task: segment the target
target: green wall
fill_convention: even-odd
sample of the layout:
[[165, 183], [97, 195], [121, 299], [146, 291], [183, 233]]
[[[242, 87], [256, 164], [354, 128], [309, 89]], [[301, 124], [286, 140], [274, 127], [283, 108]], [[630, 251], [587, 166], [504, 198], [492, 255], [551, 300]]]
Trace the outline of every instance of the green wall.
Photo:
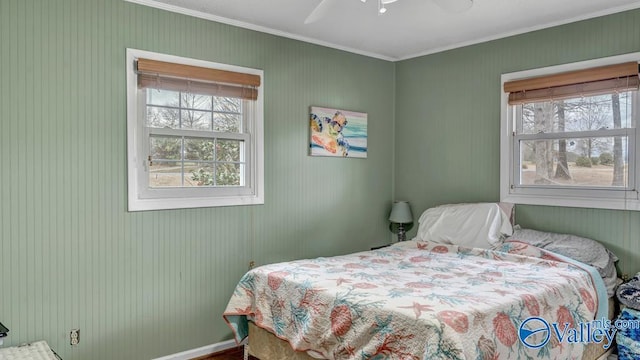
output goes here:
[[[236, 283], [252, 259], [261, 264], [306, 257], [333, 255], [368, 249], [389, 240], [386, 218], [392, 198], [393, 139], [395, 67], [392, 63], [115, 0], [0, 0], [0, 320], [12, 330], [4, 346], [44, 339], [65, 359], [148, 359], [227, 340], [231, 333], [220, 316]], [[125, 49], [129, 47], [263, 69], [265, 88], [265, 205], [127, 213]], [[308, 106], [330, 106], [369, 113], [369, 159], [310, 158], [308, 154]], [[81, 328], [81, 343], [73, 349], [69, 344], [69, 329]]]
[[[500, 116], [500, 74], [511, 72], [640, 51], [640, 10], [626, 12], [552, 28], [399, 62], [396, 68], [396, 107], [395, 190], [396, 198], [411, 199], [416, 219], [425, 208], [445, 203], [499, 200]], [[620, 257], [621, 271], [632, 274], [640, 270], [640, 212], [532, 206], [516, 206], [516, 221], [524, 227], [552, 231], [573, 233], [594, 238], [604, 243]]]
[[[416, 218], [424, 208], [443, 203], [499, 200], [499, 92], [501, 73], [636, 51], [640, 51], [640, 11], [632, 11], [413, 59], [392, 63], [115, 0], [0, 0], [0, 320], [11, 329], [6, 345], [46, 339], [64, 359], [149, 359], [229, 339], [230, 332], [220, 317], [233, 288], [251, 259], [258, 265], [304, 257], [325, 256], [362, 250], [388, 241], [387, 216], [392, 197], [411, 200]], [[130, 213], [126, 211], [126, 109], [124, 60], [127, 47], [265, 69], [265, 205]], [[527, 227], [576, 233], [597, 238], [619, 254], [623, 271], [631, 273], [640, 270], [640, 212], [517, 206], [518, 222]], [[369, 113], [369, 159], [308, 158], [308, 106], [325, 105]], [[67, 340], [71, 328], [81, 328], [81, 343], [72, 349]]]

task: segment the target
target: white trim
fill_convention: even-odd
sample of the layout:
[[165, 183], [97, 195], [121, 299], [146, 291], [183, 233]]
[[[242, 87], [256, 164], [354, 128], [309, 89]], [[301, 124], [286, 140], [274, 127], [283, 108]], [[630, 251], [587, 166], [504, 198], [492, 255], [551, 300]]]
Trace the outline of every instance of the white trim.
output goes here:
[[442, 52], [454, 49], [505, 38], [513, 36], [563, 25], [590, 19], [622, 12], [637, 9], [640, 7], [640, 1], [634, 3], [590, 13], [568, 19], [533, 26], [517, 30], [505, 32], [480, 38], [475, 40], [465, 41], [446, 46], [435, 48], [411, 55], [397, 58], [397, 61], [401, 61], [423, 56]]
[[[126, 48], [127, 102], [127, 127], [128, 211], [159, 210], [189, 208], [264, 204], [264, 113], [263, 109], [264, 89], [264, 77], [263, 70], [242, 67], [189, 58], [151, 52], [137, 49]], [[170, 190], [161, 190], [167, 196], [158, 196], [151, 198], [146, 195], [146, 191], [140, 188], [140, 182], [145, 174], [143, 170], [146, 165], [146, 159], [139, 159], [137, 154], [141, 154], [142, 138], [140, 132], [145, 130], [140, 124], [138, 111], [143, 111], [138, 109], [137, 78], [133, 64], [135, 59], [141, 57], [165, 61], [203, 67], [213, 67], [217, 69], [259, 75], [262, 81], [258, 89], [258, 97], [253, 106], [255, 114], [249, 133], [251, 137], [249, 158], [252, 164], [246, 165], [250, 180], [245, 179], [249, 184], [244, 188], [246, 193], [239, 192], [230, 195], [231, 188], [212, 189], [211, 196], [204, 195], [200, 189], [185, 189], [184, 196], [176, 197]], [[154, 189], [154, 193], [159, 193], [158, 189]]]
[[582, 61], [539, 68], [503, 74], [501, 76], [501, 85], [500, 90], [504, 95], [503, 88], [504, 83], [508, 81], [536, 77], [546, 75], [583, 69], [592, 67], [596, 67], [609, 65], [619, 63], [635, 61], [637, 62], [640, 58], [640, 52], [634, 52], [636, 53], [631, 53], [613, 56]]
[[633, 128], [619, 128], [615, 129], [610, 129], [586, 131], [558, 132], [540, 133], [520, 134], [515, 136], [517, 140], [531, 141], [538, 140], [556, 140], [560, 139], [583, 138], [608, 137], [621, 136], [631, 136], [635, 132]]
[[191, 138], [215, 138], [225, 140], [229, 140], [250, 141], [250, 135], [243, 133], [231, 133], [217, 132], [213, 136], [211, 131], [192, 130], [178, 129], [154, 128], [148, 128], [148, 133], [152, 135], [171, 136], [183, 136]]
[[234, 340], [226, 340], [228, 341], [221, 342], [182, 352], [153, 359], [154, 360], [187, 360], [203, 356], [230, 349], [234, 348], [238, 346]]
[[472, 40], [458, 42], [450, 45], [434, 48], [410, 55], [394, 57], [361, 50], [299, 35], [288, 32], [224, 17], [165, 3], [153, 0], [123, 0], [128, 2], [195, 17], [274, 35], [301, 41], [383, 60], [394, 62], [401, 61], [463, 47], [477, 44], [526, 33], [589, 19], [613, 14], [636, 9], [640, 7], [640, 1], [625, 5], [586, 14], [568, 19], [547, 23], [517, 30], [505, 32]]
[[507, 202], [517, 204], [566, 207], [591, 208], [605, 209], [626, 210], [640, 211], [640, 201], [629, 199], [603, 199], [578, 197], [574, 198], [553, 196], [529, 195], [510, 194], [505, 197], [501, 197], [501, 202]]
[[[640, 180], [640, 164], [633, 151], [640, 137], [636, 135], [629, 135], [629, 139], [635, 140], [634, 144], [629, 143], [629, 163], [635, 167], [635, 173], [629, 173], [629, 186], [633, 188], [629, 192], [622, 189], [545, 189], [541, 193], [541, 189], [532, 187], [511, 189], [511, 184], [517, 182], [512, 180], [513, 174], [512, 163], [517, 155], [515, 151], [515, 140], [523, 135], [514, 136], [513, 125], [508, 102], [508, 93], [504, 93], [504, 83], [508, 81], [517, 80], [576, 70], [632, 61], [638, 62], [640, 58], [640, 52], [627, 54], [547, 67], [504, 74], [501, 75], [500, 91], [501, 95], [500, 182], [500, 201], [521, 204], [615, 209], [640, 211], [640, 202], [637, 189], [633, 189]], [[639, 124], [635, 124], [636, 129], [616, 129], [615, 132], [632, 130], [637, 133]], [[555, 137], [554, 133], [544, 135]], [[596, 130], [592, 133], [600, 134]], [[638, 106], [637, 102], [634, 106]]]
[[174, 5], [171, 5], [153, 0], [123, 0], [125, 1], [185, 15], [190, 16], [251, 30], [309, 43], [369, 57], [393, 62], [399, 60], [396, 58], [361, 50], [299, 35], [284, 31], [232, 19]]

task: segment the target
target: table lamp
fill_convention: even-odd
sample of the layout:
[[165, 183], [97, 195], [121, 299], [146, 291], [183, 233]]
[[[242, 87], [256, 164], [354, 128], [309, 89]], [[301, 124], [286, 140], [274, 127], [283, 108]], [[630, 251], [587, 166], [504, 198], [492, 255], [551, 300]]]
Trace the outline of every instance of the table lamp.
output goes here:
[[398, 229], [397, 231], [398, 237], [398, 241], [406, 241], [406, 233], [405, 224], [413, 224], [413, 219], [412, 214], [409, 202], [405, 201], [394, 201], [391, 212], [389, 216], [389, 221], [398, 225]]
[[0, 324], [0, 345], [3, 345], [4, 338], [8, 335], [9, 329], [5, 327], [1, 322]]

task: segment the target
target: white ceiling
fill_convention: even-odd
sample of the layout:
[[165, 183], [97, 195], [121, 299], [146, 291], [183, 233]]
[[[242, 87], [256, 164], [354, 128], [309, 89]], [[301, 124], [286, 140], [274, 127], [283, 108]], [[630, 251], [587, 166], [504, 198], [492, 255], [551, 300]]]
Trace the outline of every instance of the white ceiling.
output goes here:
[[571, 22], [633, 9], [640, 8], [640, 0], [475, 0], [471, 9], [462, 13], [448, 13], [430, 0], [400, 0], [388, 5], [386, 14], [379, 16], [377, 12], [377, 0], [370, 0], [364, 3], [358, 0], [344, 0], [334, 1], [328, 15], [316, 22], [305, 25], [304, 20], [321, 0], [125, 0], [155, 7], [318, 44], [388, 60], [400, 60]]

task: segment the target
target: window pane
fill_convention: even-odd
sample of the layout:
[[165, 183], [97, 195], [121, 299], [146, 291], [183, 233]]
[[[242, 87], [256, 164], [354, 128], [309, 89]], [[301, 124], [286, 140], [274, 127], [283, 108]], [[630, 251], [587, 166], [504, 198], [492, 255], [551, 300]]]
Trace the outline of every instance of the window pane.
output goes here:
[[152, 106], [147, 106], [147, 119], [146, 124], [148, 127], [163, 128], [179, 128], [179, 113], [177, 109]]
[[214, 186], [213, 178], [213, 165], [209, 164], [193, 163], [185, 163], [185, 187], [191, 187]]
[[226, 162], [241, 162], [240, 151], [241, 141], [235, 140], [218, 140], [216, 148], [216, 160]]
[[189, 93], [182, 93], [181, 98], [181, 108], [191, 109], [206, 110], [212, 110], [212, 96], [206, 95], [201, 95]]
[[205, 130], [211, 130], [211, 114], [210, 112], [191, 110], [181, 110], [182, 118], [182, 129]]
[[241, 170], [241, 164], [216, 164], [216, 182], [218, 186], [240, 186]]
[[237, 114], [218, 113], [214, 113], [214, 122], [213, 131], [237, 133], [240, 132], [241, 124], [241, 116]]
[[164, 106], [179, 107], [179, 92], [174, 91], [153, 89], [147, 89], [147, 104], [159, 105]]
[[151, 188], [162, 187], [182, 187], [182, 167], [180, 162], [153, 162], [152, 166], [149, 167], [149, 185]]
[[150, 155], [153, 160], [181, 160], [181, 151], [182, 139], [178, 137], [154, 136], [150, 136]]
[[214, 97], [214, 111], [223, 112], [241, 113], [241, 109], [242, 99], [237, 98]]
[[529, 140], [520, 142], [520, 185], [576, 186], [599, 187], [628, 187], [628, 140], [626, 136], [618, 136], [616, 137], [600, 137], [554, 140]]
[[202, 139], [187, 138], [185, 141], [185, 159], [190, 160], [209, 161], [213, 160], [214, 141], [210, 139]]
[[545, 102], [524, 104], [519, 106], [519, 112], [520, 132], [525, 134], [585, 131], [620, 128], [633, 128], [631, 107], [634, 92], [622, 92], [620, 93]]

